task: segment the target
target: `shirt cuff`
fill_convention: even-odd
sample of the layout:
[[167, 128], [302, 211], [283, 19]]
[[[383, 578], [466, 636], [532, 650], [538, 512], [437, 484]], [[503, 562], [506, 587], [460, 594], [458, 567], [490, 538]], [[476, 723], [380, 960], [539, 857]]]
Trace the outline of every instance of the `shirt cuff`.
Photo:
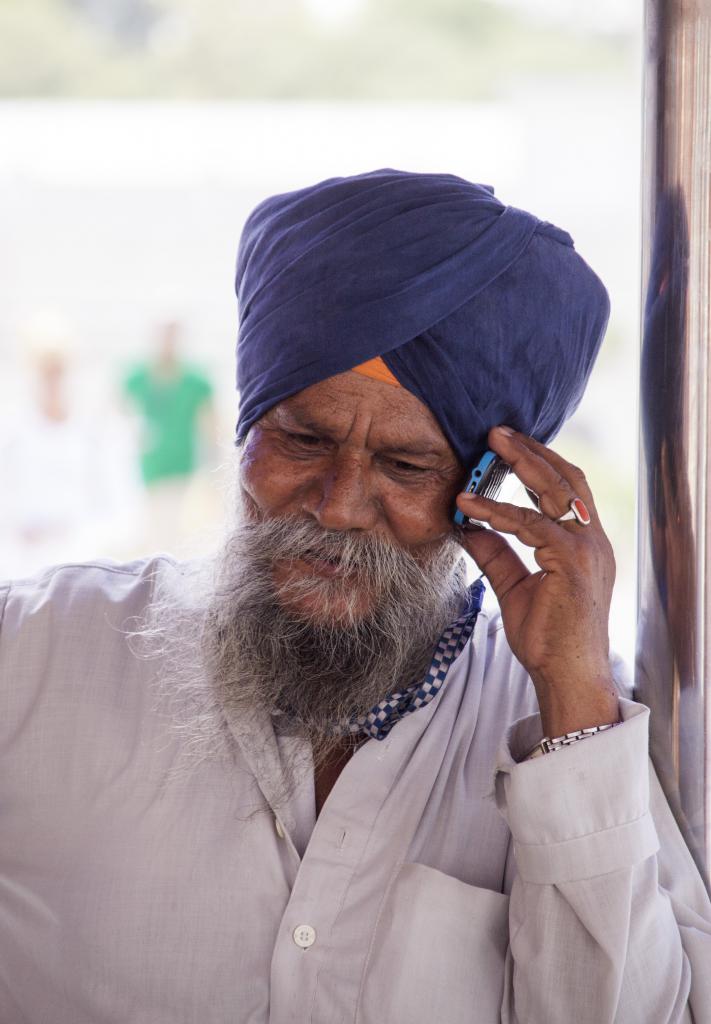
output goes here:
[[539, 713], [519, 720], [511, 726], [499, 750], [494, 781], [496, 802], [510, 829], [518, 872], [524, 881], [540, 884], [553, 884], [590, 878], [633, 866], [657, 852], [660, 844], [649, 808], [648, 733], [649, 708], [621, 697], [619, 701], [621, 724], [544, 756], [517, 763], [542, 736]]

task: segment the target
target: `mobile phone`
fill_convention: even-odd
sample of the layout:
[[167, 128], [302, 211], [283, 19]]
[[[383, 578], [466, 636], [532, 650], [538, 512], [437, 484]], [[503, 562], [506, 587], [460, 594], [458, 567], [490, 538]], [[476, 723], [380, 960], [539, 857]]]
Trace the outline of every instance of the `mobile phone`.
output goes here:
[[[507, 464], [493, 451], [487, 450], [471, 471], [467, 484], [464, 490], [468, 493], [473, 493], [492, 499], [496, 499], [507, 476], [511, 471], [511, 467]], [[465, 526], [468, 518], [457, 508], [454, 514], [454, 522], [460, 526]]]

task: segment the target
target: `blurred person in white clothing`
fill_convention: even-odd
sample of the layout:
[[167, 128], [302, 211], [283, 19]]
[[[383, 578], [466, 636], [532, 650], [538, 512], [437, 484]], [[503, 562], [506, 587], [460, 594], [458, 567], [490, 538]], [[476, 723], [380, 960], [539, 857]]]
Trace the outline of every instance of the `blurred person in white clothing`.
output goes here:
[[130, 442], [117, 417], [102, 409], [93, 413], [77, 392], [76, 341], [70, 322], [58, 313], [38, 312], [21, 326], [23, 369], [18, 390], [23, 400], [2, 417], [2, 432], [0, 436], [0, 488], [4, 497], [0, 505], [0, 572], [4, 575], [24, 575], [60, 560], [84, 559], [100, 554], [121, 557], [129, 545], [136, 527], [137, 482], [130, 464]]

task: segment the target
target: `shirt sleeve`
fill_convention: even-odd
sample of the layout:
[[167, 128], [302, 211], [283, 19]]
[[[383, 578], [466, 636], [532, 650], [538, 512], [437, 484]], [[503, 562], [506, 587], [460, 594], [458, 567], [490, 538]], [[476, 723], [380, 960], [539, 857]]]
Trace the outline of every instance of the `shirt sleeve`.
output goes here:
[[10, 590], [10, 582], [0, 582], [0, 632], [1, 634], [5, 611], [5, 610]]
[[542, 734], [539, 714], [513, 723], [499, 752], [495, 777], [496, 802], [510, 828], [515, 871], [509, 903], [509, 945], [502, 1021], [513, 1024], [577, 1020], [575, 1024], [661, 1024], [711, 1020], [711, 905], [703, 882], [675, 822], [648, 757], [649, 708], [621, 697], [619, 726], [542, 757], [519, 761]]
[[213, 388], [211, 383], [207, 377], [202, 373], [193, 369], [190, 373], [190, 381], [193, 404], [196, 409], [201, 407], [211, 400], [213, 396]]
[[124, 394], [132, 400], [140, 404], [144, 397], [145, 385], [145, 374], [141, 368], [134, 368], [125, 376], [122, 382], [122, 389]]

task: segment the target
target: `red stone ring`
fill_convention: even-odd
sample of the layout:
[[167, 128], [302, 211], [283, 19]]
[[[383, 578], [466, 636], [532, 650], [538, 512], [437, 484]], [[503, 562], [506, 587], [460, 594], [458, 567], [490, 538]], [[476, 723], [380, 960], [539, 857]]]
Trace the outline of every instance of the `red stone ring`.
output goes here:
[[591, 517], [584, 502], [580, 498], [576, 497], [570, 503], [569, 510], [555, 521], [558, 523], [569, 521], [577, 521], [580, 525], [587, 526], [591, 524]]

